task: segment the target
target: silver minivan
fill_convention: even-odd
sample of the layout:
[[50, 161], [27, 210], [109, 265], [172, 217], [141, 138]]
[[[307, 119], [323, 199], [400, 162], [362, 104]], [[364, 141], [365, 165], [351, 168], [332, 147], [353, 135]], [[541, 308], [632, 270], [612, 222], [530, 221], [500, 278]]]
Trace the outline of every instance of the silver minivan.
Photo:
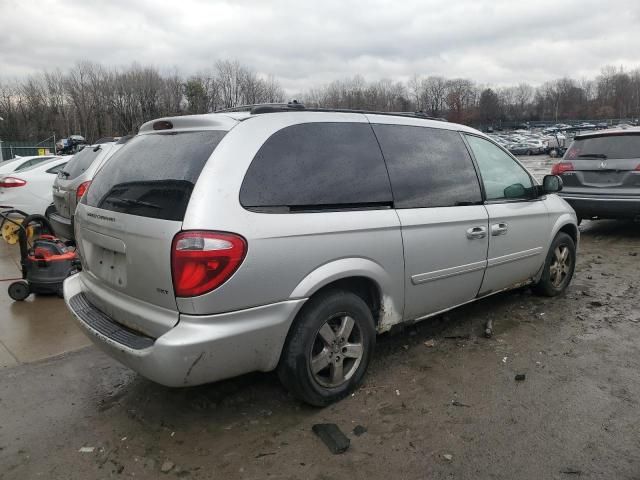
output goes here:
[[311, 110], [297, 104], [256, 106], [248, 110], [161, 119], [149, 122], [98, 172], [75, 212], [75, 232], [84, 270], [64, 282], [65, 301], [85, 332], [109, 354], [146, 377], [169, 387], [200, 384], [255, 371], [277, 370], [284, 385], [299, 398], [313, 405], [324, 406], [348, 394], [361, 382], [373, 353], [377, 334], [401, 323], [414, 322], [513, 287], [531, 284], [538, 293], [550, 296], [561, 294], [572, 279], [579, 235], [574, 211], [555, 193], [563, 187], [558, 176], [546, 176], [542, 185], [509, 153], [475, 129], [414, 115], [353, 111]]
[[109, 137], [100, 140], [95, 144], [87, 146], [73, 156], [63, 170], [59, 172], [53, 186], [53, 205], [47, 210], [46, 214], [56, 234], [67, 239], [73, 239], [73, 221], [75, 209], [79, 200], [83, 196], [96, 173], [108, 159], [126, 143], [130, 137], [121, 137], [115, 138]]

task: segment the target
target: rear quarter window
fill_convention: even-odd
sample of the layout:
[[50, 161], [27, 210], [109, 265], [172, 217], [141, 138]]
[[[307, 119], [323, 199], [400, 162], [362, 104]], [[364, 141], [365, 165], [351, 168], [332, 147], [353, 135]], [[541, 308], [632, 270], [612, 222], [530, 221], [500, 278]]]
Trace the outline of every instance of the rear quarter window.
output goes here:
[[154, 218], [179, 221], [183, 219], [193, 188], [205, 164], [214, 150], [226, 133], [222, 131], [194, 131], [192, 132], [166, 132], [140, 135], [132, 139], [110, 158], [96, 175], [84, 199], [88, 205], [111, 211]]
[[352, 208], [377, 208], [392, 205], [392, 197], [388, 176], [382, 155], [370, 125], [366, 123], [323, 122], [299, 124], [287, 127], [273, 134], [263, 145], [254, 158], [245, 176], [240, 193], [240, 202], [245, 208], [261, 211], [307, 211]]

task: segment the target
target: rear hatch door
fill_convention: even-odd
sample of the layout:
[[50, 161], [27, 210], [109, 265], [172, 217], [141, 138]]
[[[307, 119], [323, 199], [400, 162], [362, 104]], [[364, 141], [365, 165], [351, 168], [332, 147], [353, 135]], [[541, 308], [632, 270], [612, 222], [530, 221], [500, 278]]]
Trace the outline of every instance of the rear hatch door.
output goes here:
[[[94, 286], [87, 294], [95, 305], [121, 323], [153, 336], [158, 336], [173, 326], [177, 320], [177, 309], [171, 274], [171, 250], [173, 237], [181, 230], [182, 222], [193, 188], [203, 167], [226, 132], [221, 130], [175, 131], [141, 134], [129, 141], [99, 170], [76, 212], [76, 234], [87, 278]], [[119, 307], [118, 303], [138, 306], [144, 310], [146, 305], [159, 310], [157, 316], [133, 315], [125, 309]], [[163, 315], [160, 310], [176, 312], [175, 315]]]
[[640, 131], [636, 132], [620, 134], [605, 134], [593, 136], [577, 137], [565, 154], [563, 161], [571, 163], [573, 167], [572, 171], [563, 173], [564, 193], [579, 194], [618, 196], [640, 195]]
[[102, 145], [88, 146], [73, 156], [62, 171], [59, 172], [53, 186], [53, 202], [58, 214], [66, 218], [71, 218], [76, 204], [75, 197], [77, 188], [84, 179], [83, 174], [96, 162], [102, 157], [108, 154], [114, 144], [100, 144]]

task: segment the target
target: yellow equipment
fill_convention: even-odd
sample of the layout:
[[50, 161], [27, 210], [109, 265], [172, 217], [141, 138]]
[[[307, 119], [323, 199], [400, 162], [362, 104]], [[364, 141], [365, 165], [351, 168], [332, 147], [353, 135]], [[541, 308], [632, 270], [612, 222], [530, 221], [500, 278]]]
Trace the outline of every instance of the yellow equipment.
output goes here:
[[[11, 221], [7, 221], [3, 223], [1, 230], [1, 234], [6, 243], [13, 245], [18, 243], [19, 237], [18, 233], [21, 227], [21, 224], [24, 220], [20, 218], [12, 218]], [[32, 242], [34, 235], [34, 226], [27, 226], [27, 238], [28, 242]]]

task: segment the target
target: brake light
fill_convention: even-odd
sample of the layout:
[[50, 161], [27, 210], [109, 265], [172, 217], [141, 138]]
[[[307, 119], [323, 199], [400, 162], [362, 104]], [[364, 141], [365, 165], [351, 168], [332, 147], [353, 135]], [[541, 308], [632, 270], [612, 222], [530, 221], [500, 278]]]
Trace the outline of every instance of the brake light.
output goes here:
[[76, 190], [76, 198], [78, 202], [87, 191], [91, 183], [91, 181], [86, 181], [82, 183], [81, 183]]
[[181, 297], [190, 297], [204, 294], [218, 287], [228, 280], [241, 264], [246, 254], [247, 244], [244, 238], [235, 234], [205, 231], [186, 231], [177, 234], [174, 238], [172, 246], [172, 272], [175, 295]]
[[574, 170], [574, 165], [572, 164], [574, 163], [561, 161], [562, 162], [557, 163], [552, 166], [551, 173], [553, 175], [561, 175], [565, 172]]
[[9, 188], [20, 187], [26, 185], [26, 181], [19, 178], [13, 177], [4, 177], [4, 178], [0, 180], [0, 187], [5, 188]]
[[638, 164], [635, 169], [636, 171], [640, 171], [640, 164]]

